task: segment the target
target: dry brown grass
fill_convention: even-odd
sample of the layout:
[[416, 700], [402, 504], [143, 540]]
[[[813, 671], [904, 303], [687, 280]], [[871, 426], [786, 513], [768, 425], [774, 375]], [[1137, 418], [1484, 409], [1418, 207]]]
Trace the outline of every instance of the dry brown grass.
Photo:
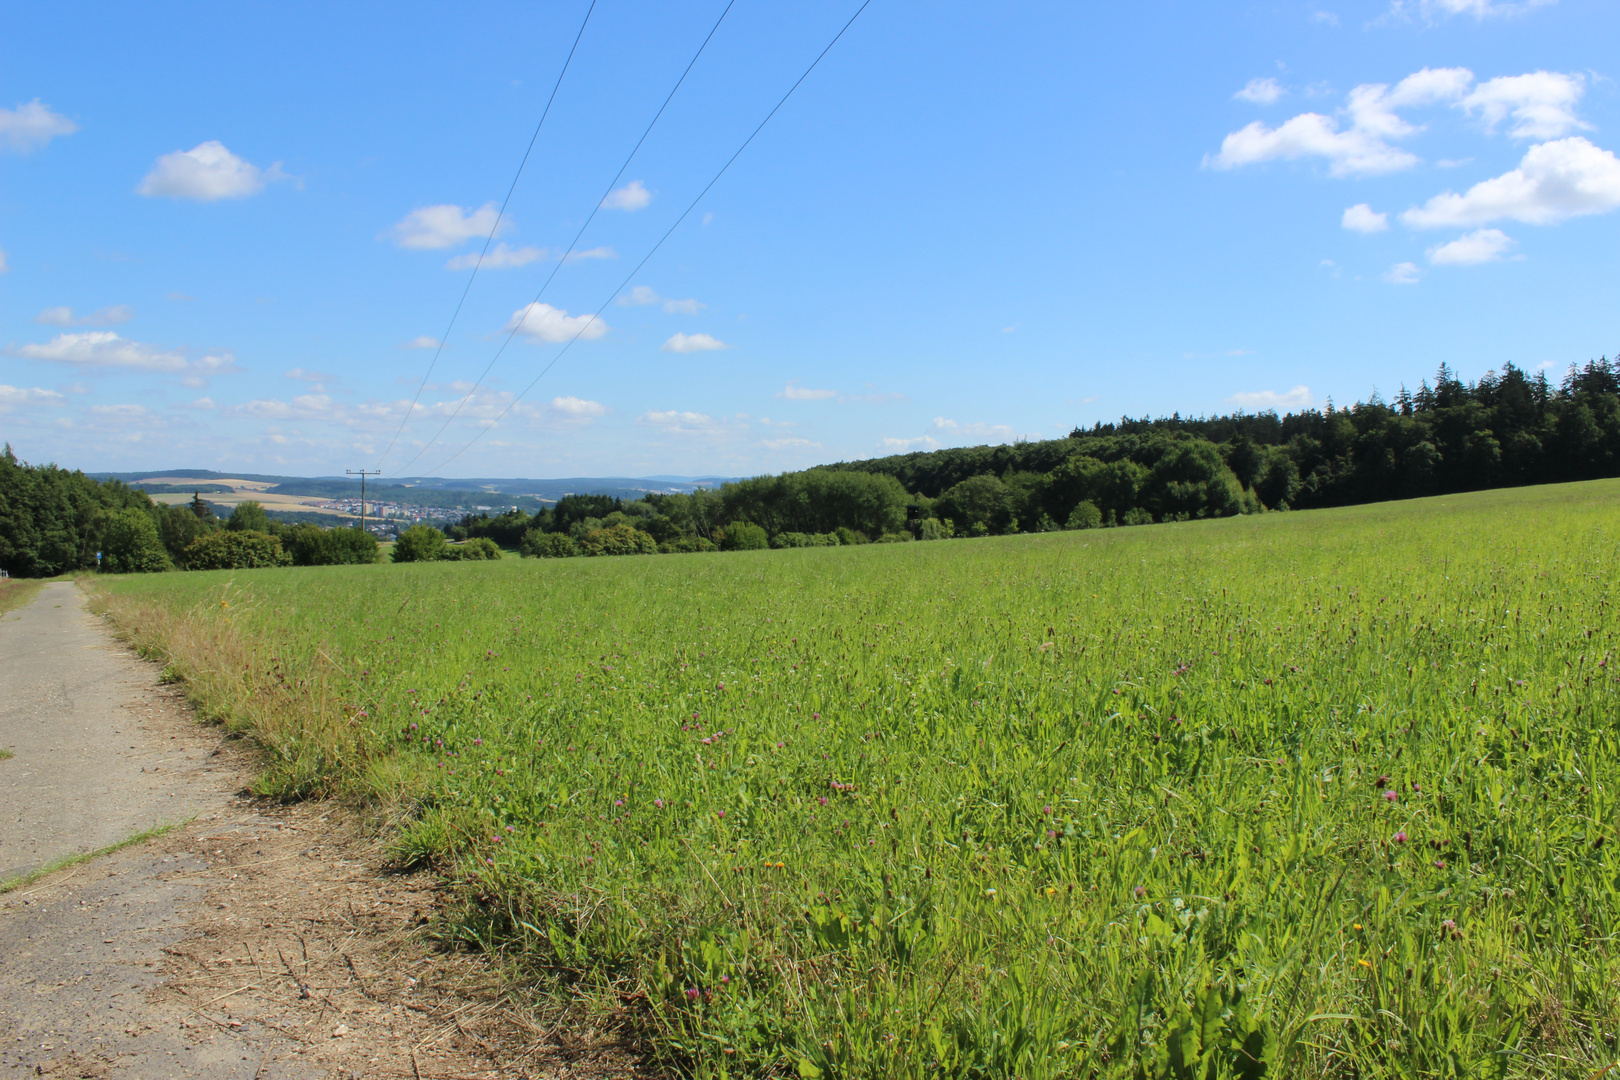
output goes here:
[[[262, 771], [254, 787], [259, 794], [286, 799], [336, 794], [344, 778], [364, 776], [367, 766], [364, 731], [355, 715], [359, 705], [346, 699], [341, 687], [349, 681], [340, 666], [321, 651], [292, 663], [261, 640], [235, 630], [231, 620], [195, 609], [177, 611], [137, 596], [92, 591], [91, 610], [109, 617], [116, 634], [144, 658], [164, 664], [164, 681], [181, 683], [196, 714], [252, 741], [262, 753]], [[220, 605], [229, 609], [229, 593]]]
[[32, 579], [5, 578], [0, 580], [0, 613], [11, 611], [24, 606], [34, 598], [43, 586], [44, 580]]

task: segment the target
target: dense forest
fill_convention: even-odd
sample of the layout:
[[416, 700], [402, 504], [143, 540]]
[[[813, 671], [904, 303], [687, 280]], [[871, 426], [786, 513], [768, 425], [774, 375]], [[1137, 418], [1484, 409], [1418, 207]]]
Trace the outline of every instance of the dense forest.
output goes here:
[[[1559, 385], [1510, 365], [1467, 384], [1442, 365], [1434, 380], [1395, 397], [1282, 415], [1270, 413], [1129, 420], [1074, 431], [1065, 439], [920, 452], [750, 479], [687, 495], [649, 495], [633, 502], [597, 496], [569, 496], [542, 513], [468, 516], [450, 530], [455, 537], [481, 537], [540, 556], [894, 541], [1143, 524], [1273, 510], [1323, 507], [1523, 484], [1620, 476], [1620, 366], [1603, 358], [1570, 370]], [[607, 529], [629, 529], [648, 538], [638, 546], [607, 542]]]
[[274, 520], [255, 502], [240, 503], [226, 520], [197, 493], [189, 504], [165, 505], [154, 502], [148, 495], [117, 480], [99, 480], [51, 465], [31, 466], [18, 460], [8, 444], [0, 454], [0, 569], [18, 577], [43, 577], [94, 569], [118, 573], [200, 569], [371, 562], [378, 558], [377, 540], [356, 528], [324, 529], [311, 524], [288, 525]]
[[[393, 550], [394, 562], [498, 558], [503, 548], [538, 557], [645, 554], [906, 541], [1132, 525], [1395, 499], [1514, 485], [1620, 476], [1620, 366], [1601, 358], [1569, 371], [1559, 384], [1509, 365], [1470, 384], [1445, 367], [1413, 392], [1315, 411], [1123, 420], [1076, 430], [1064, 439], [921, 452], [747, 479], [689, 493], [620, 496], [573, 494], [539, 510], [465, 516], [445, 534], [424, 525], [407, 530]], [[0, 567], [18, 575], [52, 574], [96, 566], [94, 552], [103, 551], [103, 568], [123, 571], [230, 565], [374, 561], [377, 545], [364, 532], [273, 523], [256, 504], [244, 503], [222, 524], [199, 496], [189, 507], [162, 507], [122, 483], [17, 462], [8, 447], [0, 461]]]

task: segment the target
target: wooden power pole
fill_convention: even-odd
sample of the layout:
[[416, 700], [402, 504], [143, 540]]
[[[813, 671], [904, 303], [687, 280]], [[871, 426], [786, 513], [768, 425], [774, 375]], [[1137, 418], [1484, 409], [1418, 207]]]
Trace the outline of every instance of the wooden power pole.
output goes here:
[[366, 516], [365, 484], [367, 475], [374, 476], [380, 475], [380, 470], [371, 471], [363, 470], [346, 470], [347, 475], [358, 475], [361, 479], [361, 529], [365, 532]]

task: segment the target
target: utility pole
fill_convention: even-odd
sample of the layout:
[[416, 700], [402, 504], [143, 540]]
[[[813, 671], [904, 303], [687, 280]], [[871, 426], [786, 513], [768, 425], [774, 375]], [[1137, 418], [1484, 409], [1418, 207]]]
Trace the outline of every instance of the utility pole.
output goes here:
[[346, 470], [346, 475], [359, 475], [361, 479], [361, 530], [365, 531], [366, 514], [365, 491], [366, 476], [380, 476], [380, 470], [369, 471], [363, 470]]

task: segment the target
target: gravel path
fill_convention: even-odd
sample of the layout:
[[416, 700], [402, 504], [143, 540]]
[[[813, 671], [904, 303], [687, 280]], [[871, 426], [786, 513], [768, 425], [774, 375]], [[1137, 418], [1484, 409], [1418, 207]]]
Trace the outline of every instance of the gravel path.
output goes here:
[[68, 581], [47, 584], [31, 605], [0, 617], [0, 745], [16, 756], [0, 763], [0, 880], [19, 876], [63, 857], [97, 850], [157, 825], [179, 823], [221, 803], [222, 794], [210, 780], [219, 737], [153, 726], [161, 706], [155, 699], [155, 671], [112, 640], [101, 621], [87, 611], [81, 591]]

